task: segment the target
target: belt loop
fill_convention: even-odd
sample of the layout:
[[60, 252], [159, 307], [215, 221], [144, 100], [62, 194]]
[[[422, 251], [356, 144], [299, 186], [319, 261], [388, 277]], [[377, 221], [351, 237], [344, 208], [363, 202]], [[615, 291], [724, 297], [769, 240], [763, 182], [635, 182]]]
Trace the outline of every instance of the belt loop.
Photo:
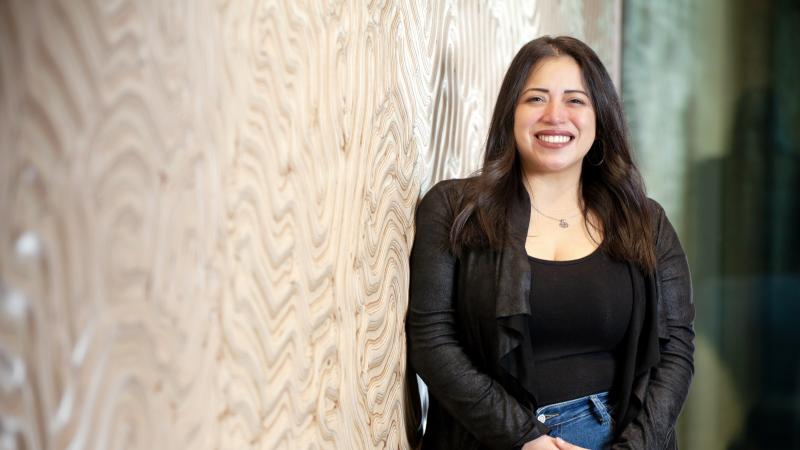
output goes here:
[[590, 399], [594, 407], [595, 412], [602, 424], [605, 424], [611, 420], [611, 417], [602, 401], [600, 400], [596, 394], [592, 394], [594, 395], [590, 395]]

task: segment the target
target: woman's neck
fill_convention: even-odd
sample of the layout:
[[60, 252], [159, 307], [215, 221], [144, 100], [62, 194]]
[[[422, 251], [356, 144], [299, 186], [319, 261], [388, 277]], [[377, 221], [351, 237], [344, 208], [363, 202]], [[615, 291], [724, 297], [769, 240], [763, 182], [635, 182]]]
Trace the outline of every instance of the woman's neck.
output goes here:
[[524, 173], [525, 183], [533, 204], [541, 211], [554, 214], [575, 212], [581, 208], [580, 181], [580, 176], [564, 176], [564, 174], [540, 174]]

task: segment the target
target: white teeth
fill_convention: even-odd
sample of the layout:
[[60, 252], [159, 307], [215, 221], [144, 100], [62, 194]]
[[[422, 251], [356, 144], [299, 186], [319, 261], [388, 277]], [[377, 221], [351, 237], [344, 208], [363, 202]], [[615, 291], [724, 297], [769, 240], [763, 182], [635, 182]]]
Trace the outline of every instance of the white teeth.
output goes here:
[[571, 139], [570, 136], [562, 135], [539, 135], [538, 138], [544, 142], [558, 144], [567, 142]]

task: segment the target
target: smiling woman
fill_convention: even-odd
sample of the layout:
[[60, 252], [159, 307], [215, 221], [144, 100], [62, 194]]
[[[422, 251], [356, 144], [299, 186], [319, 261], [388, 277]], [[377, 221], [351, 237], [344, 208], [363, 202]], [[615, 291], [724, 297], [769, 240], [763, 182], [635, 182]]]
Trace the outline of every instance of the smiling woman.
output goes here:
[[693, 308], [687, 260], [662, 207], [645, 196], [640, 174], [631, 159], [621, 105], [611, 79], [594, 51], [573, 37], [542, 37], [524, 45], [505, 74], [492, 117], [482, 170], [471, 178], [440, 182], [423, 199], [416, 213], [417, 230], [411, 256], [409, 309], [406, 322], [411, 366], [427, 384], [431, 397], [424, 448], [484, 449], [676, 448], [673, 429], [688, 391], [693, 371]]
[[532, 175], [560, 172], [572, 171], [571, 178], [579, 175], [581, 162], [595, 140], [595, 117], [590, 98], [583, 84], [580, 68], [574, 59], [568, 55], [544, 59], [532, 72], [526, 82], [514, 115], [514, 135], [525, 172]]

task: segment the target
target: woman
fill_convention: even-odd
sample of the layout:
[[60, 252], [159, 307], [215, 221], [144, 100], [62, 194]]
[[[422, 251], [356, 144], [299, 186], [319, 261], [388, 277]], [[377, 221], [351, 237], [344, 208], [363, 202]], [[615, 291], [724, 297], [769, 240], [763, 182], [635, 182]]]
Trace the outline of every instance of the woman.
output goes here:
[[609, 76], [596, 54], [586, 44], [569, 37], [543, 37], [526, 44], [513, 59], [501, 86], [490, 127], [483, 166], [478, 175], [467, 179], [444, 181], [433, 187], [418, 206], [415, 238], [411, 256], [410, 296], [407, 320], [410, 366], [428, 384], [430, 403], [423, 449], [548, 449], [611, 448], [652, 449], [675, 448], [674, 425], [686, 397], [693, 371], [693, 305], [687, 261], [676, 235], [660, 206], [645, 196], [641, 178], [631, 159], [620, 101]]

